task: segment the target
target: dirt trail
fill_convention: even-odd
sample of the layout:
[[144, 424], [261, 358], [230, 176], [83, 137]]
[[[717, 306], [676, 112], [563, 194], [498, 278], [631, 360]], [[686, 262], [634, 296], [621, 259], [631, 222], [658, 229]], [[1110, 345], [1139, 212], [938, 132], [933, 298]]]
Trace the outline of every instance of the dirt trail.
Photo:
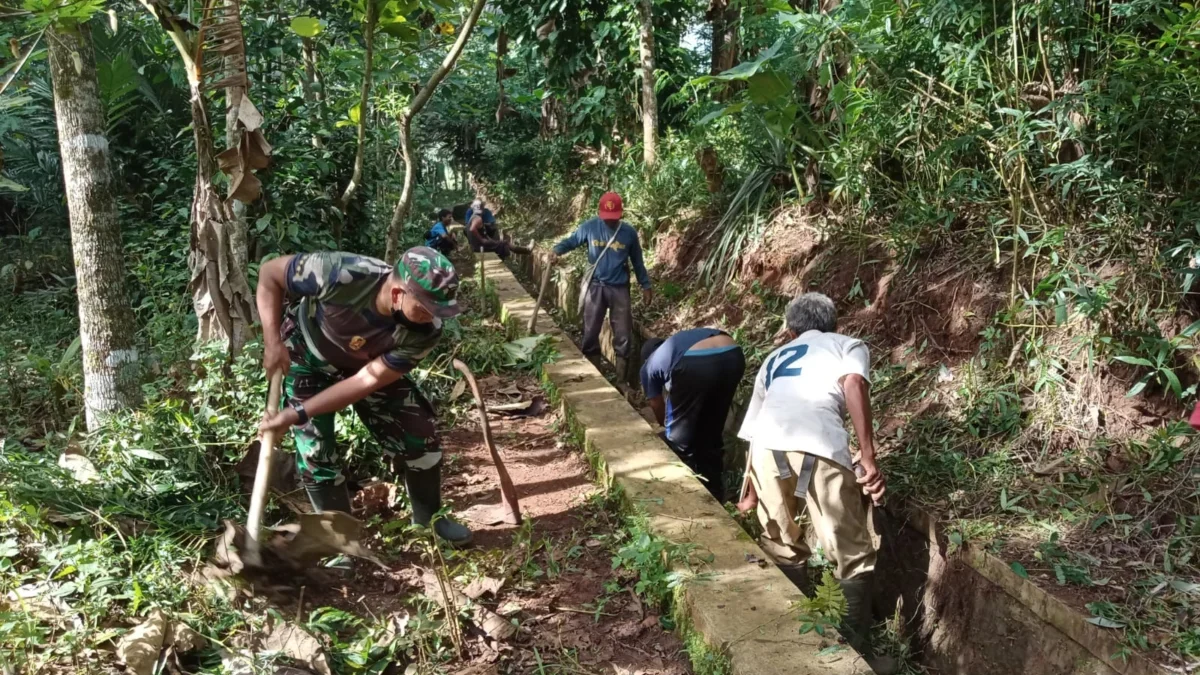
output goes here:
[[[515, 638], [498, 644], [467, 631], [467, 648], [463, 660], [445, 665], [445, 672], [498, 673], [618, 673], [622, 675], [682, 675], [691, 671], [680, 638], [661, 627], [658, 612], [633, 596], [631, 579], [612, 568], [612, 548], [620, 538], [620, 519], [604, 507], [587, 462], [578, 449], [563, 444], [557, 432], [558, 414], [547, 407], [540, 415], [524, 417], [489, 415], [495, 440], [517, 489], [525, 522], [522, 526], [470, 524], [476, 536], [473, 548], [447, 554], [447, 565], [461, 584], [483, 576], [503, 580], [499, 593], [483, 596], [479, 602], [521, 626]], [[416, 548], [384, 558], [393, 572], [384, 572], [362, 561], [355, 563], [353, 577], [334, 581], [327, 588], [309, 592], [308, 608], [327, 604], [359, 614], [382, 615], [407, 609], [406, 597], [421, 590], [419, 566], [428, 567]], [[445, 496], [459, 515], [475, 504], [499, 504], [498, 481], [473, 412], [442, 433], [445, 456]], [[491, 376], [479, 381], [489, 405], [527, 400], [544, 395], [535, 379]], [[408, 518], [405, 511], [391, 512], [386, 499], [391, 486], [382, 483], [356, 495], [356, 507], [380, 517], [378, 524]], [[380, 550], [379, 539], [367, 543]]]

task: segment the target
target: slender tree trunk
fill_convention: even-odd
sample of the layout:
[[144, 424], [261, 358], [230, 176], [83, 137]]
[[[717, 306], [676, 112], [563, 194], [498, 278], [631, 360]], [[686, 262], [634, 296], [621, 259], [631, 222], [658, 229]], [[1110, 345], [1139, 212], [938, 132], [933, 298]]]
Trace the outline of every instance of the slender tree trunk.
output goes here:
[[[710, 75], [717, 75], [737, 65], [741, 47], [739, 33], [740, 9], [729, 0], [712, 0], [706, 14], [711, 26]], [[725, 84], [717, 90], [715, 96], [718, 101], [727, 100], [739, 83], [731, 82]]]
[[219, 172], [211, 126], [206, 110], [206, 98], [196, 82], [191, 85], [191, 108], [197, 156], [197, 173], [191, 212], [191, 232], [189, 252], [190, 290], [199, 325], [197, 339], [201, 342], [219, 340], [227, 343], [231, 355], [237, 355], [249, 337], [251, 325], [256, 318], [253, 296], [245, 276], [248, 253], [245, 232], [239, 230], [233, 207], [222, 199], [214, 183], [215, 176]]
[[[305, 101], [311, 113], [315, 114], [319, 126], [324, 117], [322, 100], [317, 91], [316, 61], [315, 52], [311, 38], [302, 38], [304, 75], [301, 79], [301, 84]], [[324, 148], [323, 142], [318, 134], [314, 133], [311, 142], [314, 148]]]
[[502, 27], [497, 34], [496, 61], [496, 75], [498, 94], [498, 104], [495, 116], [497, 124], [501, 123], [507, 114], [508, 108], [504, 84], [505, 76], [505, 69], [504, 60], [507, 53], [507, 47], [508, 37], [506, 32]]
[[[231, 260], [232, 264], [236, 269], [245, 270], [249, 269], [249, 235], [246, 217], [246, 204], [239, 200], [230, 199], [228, 205], [233, 216], [227, 227], [229, 235]], [[226, 147], [235, 148], [240, 145], [242, 138], [242, 131], [238, 124], [239, 110], [247, 88], [240, 86], [226, 87]], [[226, 5], [234, 5], [233, 0], [226, 0]]]
[[136, 326], [126, 290], [122, 248], [102, 105], [99, 95], [94, 49], [89, 26], [78, 24], [72, 27], [52, 26], [46, 34], [52, 80], [62, 169], [70, 220], [71, 236], [78, 291], [78, 306], [85, 387], [84, 400], [87, 428], [94, 431], [108, 414], [140, 403], [140, 361], [134, 340]]
[[359, 118], [357, 132], [357, 147], [352, 177], [337, 204], [342, 216], [334, 222], [334, 238], [340, 244], [342, 236], [342, 223], [345, 219], [346, 212], [362, 180], [365, 160], [365, 133], [368, 116], [368, 107], [373, 75], [373, 46], [376, 21], [376, 6], [374, 0], [367, 0], [366, 5], [366, 13], [363, 24], [365, 47], [365, 56], [364, 71], [359, 100]]
[[441, 64], [399, 118], [401, 149], [405, 164], [405, 177], [400, 198], [394, 210], [387, 237], [386, 256], [387, 261], [394, 261], [400, 255], [399, 246], [400, 231], [411, 207], [416, 170], [411, 140], [411, 127], [412, 121], [428, 102], [441, 82], [453, 68], [473, 30], [486, 3], [486, 0], [475, 0], [471, 13], [464, 22], [459, 31], [458, 37]]
[[202, 342], [218, 340], [226, 342], [231, 357], [239, 354], [250, 334], [250, 327], [257, 317], [253, 296], [245, 276], [248, 254], [245, 233], [237, 231], [235, 215], [219, 194], [213, 181], [219, 170], [207, 108], [207, 99], [198, 80], [195, 59], [196, 47], [184, 28], [173, 17], [163, 14], [152, 0], [138, 0], [164, 27], [180, 55], [189, 78], [190, 102], [197, 159], [197, 172], [190, 218], [189, 265], [189, 290], [198, 322], [197, 341]]
[[653, 170], [657, 160], [657, 147], [658, 115], [655, 68], [654, 32], [652, 6], [652, 0], [637, 0], [640, 19], [640, 49], [642, 73], [642, 94], [641, 99], [642, 109], [644, 158], [644, 166], [647, 171]]
[[711, 24], [712, 38], [710, 56], [710, 75], [717, 75], [737, 65], [740, 46], [738, 27], [740, 19], [740, 10], [729, 0], [713, 0], [707, 13]]

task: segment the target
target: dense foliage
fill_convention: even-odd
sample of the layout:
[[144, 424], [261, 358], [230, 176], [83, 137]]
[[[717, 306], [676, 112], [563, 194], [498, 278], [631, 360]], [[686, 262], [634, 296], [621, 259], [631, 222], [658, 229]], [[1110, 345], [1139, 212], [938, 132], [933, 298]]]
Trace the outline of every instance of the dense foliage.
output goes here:
[[[1045, 573], [1051, 584], [1083, 588], [1096, 617], [1123, 628], [1125, 644], [1182, 667], [1200, 656], [1195, 609], [1200, 508], [1195, 436], [1178, 420], [1197, 397], [1195, 262], [1200, 256], [1200, 127], [1194, 98], [1200, 9], [1166, 0], [883, 0], [655, 1], [660, 150], [653, 172], [642, 165], [637, 3], [629, 0], [503, 0], [489, 6], [457, 65], [413, 124], [418, 193], [403, 236], [414, 244], [435, 210], [486, 192], [506, 227], [548, 239], [591, 210], [599, 190], [619, 189], [656, 262], [657, 303], [640, 309], [642, 322], [662, 331], [703, 320], [728, 327], [757, 361], [768, 350], [786, 294], [815, 285], [832, 294], [878, 356], [875, 392], [894, 490], [944, 515], [960, 544], [971, 538]], [[150, 592], [170, 593], [157, 548], [142, 548], [94, 522], [95, 538], [46, 529], [46, 517], [78, 517], [77, 506], [107, 504], [118, 517], [157, 523], [194, 559], [197, 538], [235, 509], [206, 461], [231, 460], [253, 413], [252, 363], [197, 349], [188, 282], [189, 218], [196, 163], [186, 73], [161, 26], [136, 2], [26, 0], [18, 8], [0, 4], [0, 39], [10, 47], [0, 63], [0, 472], [27, 476], [0, 503], [0, 564], [29, 561], [7, 551], [71, 545], [87, 556], [127, 556], [113, 578], [141, 568], [133, 586], [84, 598], [138, 614]], [[374, 66], [364, 110], [366, 3], [247, 0], [241, 5], [249, 81], [275, 155], [260, 198], [247, 206], [249, 278], [263, 261], [284, 253], [334, 247], [381, 255], [403, 172], [396, 121], [445, 53], [469, 8], [448, 0], [375, 0]], [[116, 179], [126, 266], [145, 362], [146, 407], [88, 442], [107, 485], [65, 491], [49, 478], [59, 451], [79, 444], [81, 389], [73, 271], [44, 37], [48, 21], [90, 18]], [[338, 203], [353, 173], [358, 123], [366, 120], [362, 186], [343, 210]], [[465, 327], [462, 340], [479, 360], [499, 363], [504, 354]], [[20, 625], [0, 637], [5, 650], [40, 639], [37, 628]], [[177, 471], [165, 471], [150, 455], [182, 445]], [[224, 99], [217, 93], [208, 112], [223, 137]], [[48, 558], [36, 570], [62, 570]]]

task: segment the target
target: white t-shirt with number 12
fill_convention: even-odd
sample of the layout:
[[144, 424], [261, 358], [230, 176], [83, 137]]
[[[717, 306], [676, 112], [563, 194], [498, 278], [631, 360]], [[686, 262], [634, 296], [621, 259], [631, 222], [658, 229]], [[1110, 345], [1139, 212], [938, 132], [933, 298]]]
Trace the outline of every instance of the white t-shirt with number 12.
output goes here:
[[845, 396], [840, 380], [844, 376], [856, 373], [869, 381], [869, 348], [860, 340], [842, 335], [811, 330], [768, 355], [758, 372], [751, 401], [738, 434], [740, 438], [751, 441], [754, 449], [803, 452], [826, 458], [852, 469], [848, 434], [845, 427]]

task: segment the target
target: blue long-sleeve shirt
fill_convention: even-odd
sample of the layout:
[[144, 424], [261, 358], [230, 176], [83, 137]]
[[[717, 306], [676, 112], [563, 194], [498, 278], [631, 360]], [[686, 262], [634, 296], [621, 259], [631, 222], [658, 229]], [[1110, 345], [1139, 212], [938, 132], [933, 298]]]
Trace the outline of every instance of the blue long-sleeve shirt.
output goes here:
[[[604, 255], [594, 273], [593, 280], [607, 286], [629, 286], [630, 277], [627, 263], [631, 262], [639, 284], [644, 289], [650, 288], [651, 284], [644, 264], [643, 255], [637, 231], [628, 223], [621, 221], [615, 238], [608, 253]], [[572, 233], [557, 243], [553, 249], [554, 253], [561, 255], [586, 244], [589, 264], [595, 264], [614, 232], [598, 217], [584, 222]]]

